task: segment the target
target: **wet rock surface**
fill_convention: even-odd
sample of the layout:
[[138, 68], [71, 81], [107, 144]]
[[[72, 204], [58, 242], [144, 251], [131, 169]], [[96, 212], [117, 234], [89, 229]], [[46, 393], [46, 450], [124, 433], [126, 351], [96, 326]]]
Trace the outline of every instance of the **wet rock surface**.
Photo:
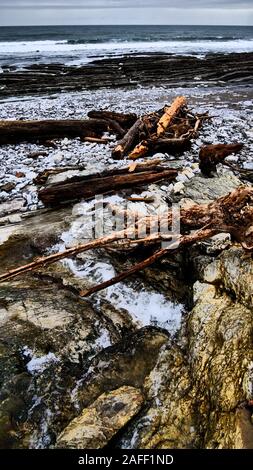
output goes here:
[[[253, 351], [252, 344], [253, 319], [252, 310], [253, 263], [251, 257], [225, 234], [183, 251], [175, 257], [169, 256], [137, 275], [87, 299], [80, 298], [80, 291], [111, 278], [122, 268], [140, 260], [134, 252], [129, 255], [102, 249], [84, 253], [0, 285], [0, 448], [92, 447], [155, 448], [252, 448]], [[15, 188], [1, 189], [0, 217], [0, 237], [1, 273], [13, 267], [27, 263], [36, 257], [55, 252], [87, 241], [94, 201], [81, 201], [75, 205], [48, 211], [38, 203], [36, 183], [32, 180], [46, 168], [60, 168], [63, 172], [49, 177], [50, 182], [67, 178], [81, 171], [87, 174], [110, 167], [126, 166], [129, 161], [117, 162], [110, 161], [111, 144], [102, 147], [65, 139], [56, 143], [57, 148], [47, 148], [34, 144], [1, 147], [1, 186], [15, 181]], [[174, 184], [163, 182], [105, 197], [105, 202], [111, 204], [122, 203], [131, 195], [153, 196], [154, 201], [148, 204], [133, 203], [128, 207], [154, 214], [161, 203], [181, 202], [182, 206], [209, 202], [243, 184], [251, 184], [238, 173], [219, 165], [212, 178], [202, 177], [197, 164], [200, 145], [219, 141], [242, 140], [246, 147], [238, 156], [237, 164], [242, 167], [251, 163], [252, 133], [249, 112], [252, 106], [247, 88], [232, 89], [231, 93], [217, 89], [209, 93], [206, 89], [183, 90], [192, 98], [194, 107], [201, 110], [209, 109], [215, 116], [212, 123], [204, 127], [192, 150], [175, 162], [168, 153], [158, 156], [171, 167], [185, 167]], [[12, 113], [18, 118], [66, 117], [71, 113], [83, 117], [98, 101], [102, 108], [129, 110], [130, 101], [135, 111], [147, 112], [157, 108], [177, 93], [158, 88], [115, 92], [108, 90], [2, 103], [1, 117], [6, 118]]]
[[[13, 67], [3, 66], [3, 72], [0, 77], [0, 89], [1, 96], [12, 96], [19, 95], [22, 89], [22, 94], [51, 93], [62, 91], [68, 91], [99, 88], [99, 87], [108, 88], [134, 87], [138, 85], [147, 86], [156, 86], [158, 81], [167, 87], [176, 86], [180, 82], [184, 86], [191, 86], [197, 83], [205, 83], [211, 86], [218, 84], [222, 86], [233, 83], [252, 83], [252, 53], [216, 54], [208, 54], [204, 57], [184, 56], [178, 56], [170, 54], [148, 53], [143, 54], [139, 53], [113, 58], [98, 59], [84, 66], [66, 66], [62, 64], [36, 64], [17, 70]], [[240, 69], [237, 68], [240, 61]]]
[[83, 410], [80, 416], [72, 421], [58, 438], [56, 447], [61, 448], [87, 449], [92, 448], [103, 448], [121, 428], [123, 428], [131, 418], [137, 414], [144, 402], [142, 394], [136, 388], [124, 386], [114, 391], [102, 395], [89, 407]]
[[[252, 409], [244, 406], [252, 396], [253, 377], [252, 372], [253, 358], [252, 339], [252, 309], [249, 304], [247, 308], [236, 299], [232, 299], [223, 288], [229, 282], [231, 270], [235, 274], [237, 261], [234, 265], [233, 248], [225, 254], [225, 264], [222, 254], [219, 260], [223, 267], [222, 287], [197, 281], [194, 285], [194, 306], [187, 318], [179, 342], [169, 341], [161, 350], [155, 367], [147, 378], [144, 386], [152, 405], [134, 423], [120, 443], [121, 447], [130, 448], [253, 448], [251, 419]], [[252, 260], [243, 260], [247, 264], [248, 280], [252, 286]], [[245, 292], [248, 288], [248, 283], [244, 281]], [[243, 253], [237, 254], [237, 259], [243, 257]], [[212, 263], [205, 270], [210, 270]]]

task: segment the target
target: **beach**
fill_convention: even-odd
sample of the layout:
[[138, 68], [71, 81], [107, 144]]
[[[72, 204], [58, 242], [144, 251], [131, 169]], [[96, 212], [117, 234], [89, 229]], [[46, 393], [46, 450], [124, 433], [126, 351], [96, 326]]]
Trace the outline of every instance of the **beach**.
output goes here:
[[[123, 449], [208, 448], [246, 448], [252, 443], [251, 406], [253, 385], [252, 364], [252, 258], [232, 235], [225, 232], [171, 254], [132, 276], [85, 299], [79, 293], [109, 279], [153, 253], [148, 246], [120, 250], [114, 245], [81, 253], [0, 284], [0, 373], [1, 381], [0, 448], [119, 448]], [[24, 40], [20, 30], [7, 42], [0, 34], [0, 120], [47, 120], [86, 119], [91, 110], [102, 110], [146, 116], [171, 104], [178, 96], [185, 96], [190, 113], [197, 116], [207, 112], [209, 117], [192, 139], [191, 148], [181, 153], [159, 152], [137, 159], [137, 164], [156, 162], [179, 172], [173, 181], [165, 180], [103, 194], [103, 204], [122, 207], [129, 199], [140, 198], [145, 201], [128, 202], [127, 209], [154, 216], [162, 205], [180, 204], [184, 208], [209, 204], [241, 188], [251, 189], [253, 164], [252, 95], [253, 41], [249, 32], [227, 30], [225, 40], [219, 30], [185, 31], [189, 39], [184, 42], [176, 29], [171, 32], [174, 40], [169, 51], [166, 29], [158, 29], [159, 41], [143, 41], [144, 30], [136, 42], [136, 28], [123, 32], [130, 40], [111, 46], [121, 32], [100, 31], [95, 45], [90, 45], [90, 37], [79, 38], [81, 32], [68, 31], [68, 41], [59, 30], [57, 38], [49, 38], [51, 32], [42, 29], [35, 37]], [[39, 196], [40, 189], [51, 185], [129, 167], [133, 162], [128, 156], [116, 161], [111, 154], [118, 140], [114, 133], [107, 132], [101, 137], [109, 139], [106, 143], [86, 142], [79, 137], [56, 138], [49, 144], [42, 141], [0, 145], [0, 234], [1, 274], [39, 258], [63, 251], [85, 242], [84, 232], [93, 222], [94, 198], [81, 199], [54, 207], [45, 207]], [[243, 143], [243, 149], [225, 160], [235, 168], [220, 164], [209, 178], [199, 168], [199, 152], [204, 145]], [[50, 175], [38, 183], [38, 178], [48, 170]]]

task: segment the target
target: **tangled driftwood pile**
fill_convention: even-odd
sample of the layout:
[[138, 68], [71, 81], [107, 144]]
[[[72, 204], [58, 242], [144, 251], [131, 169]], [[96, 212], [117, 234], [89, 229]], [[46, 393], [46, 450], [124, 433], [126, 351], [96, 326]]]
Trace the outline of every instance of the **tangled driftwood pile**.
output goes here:
[[122, 158], [127, 155], [129, 158], [134, 160], [138, 158], [153, 154], [159, 151], [166, 151], [172, 153], [182, 152], [190, 147], [191, 140], [196, 134], [204, 119], [208, 118], [208, 114], [200, 115], [194, 115], [186, 108], [186, 99], [183, 97], [177, 97], [170, 107], [166, 106], [161, 110], [144, 116], [138, 119], [122, 139], [112, 151], [112, 155], [115, 159]]
[[[167, 227], [172, 225], [172, 209], [160, 218], [158, 230], [154, 235], [151, 229], [154, 223], [154, 215], [146, 216], [134, 221], [131, 227], [126, 224], [125, 228], [109, 235], [49, 256], [38, 259], [26, 265], [11, 270], [0, 276], [0, 283], [7, 280], [85, 251], [113, 244], [118, 249], [128, 250], [134, 246], [150, 247], [149, 256], [138, 264], [119, 274], [114, 278], [79, 294], [86, 296], [112, 285], [134, 273], [143, 269], [168, 253], [168, 249], [160, 246], [162, 241], [171, 239], [170, 255], [184, 247], [221, 233], [227, 233], [247, 251], [253, 251], [253, 189], [245, 186], [207, 205], [193, 205], [187, 209], [180, 210], [181, 234], [164, 236], [163, 226]], [[90, 119], [82, 121], [10, 121], [0, 122], [0, 143], [17, 142], [24, 140], [45, 140], [66, 136], [79, 136], [85, 140], [105, 143], [104, 131], [114, 132], [119, 140], [111, 153], [115, 159], [127, 157], [134, 160], [140, 157], [149, 156], [158, 151], [181, 152], [190, 147], [191, 141], [197, 134], [204, 120], [208, 119], [208, 114], [196, 115], [187, 110], [185, 97], [177, 97], [170, 107], [166, 106], [161, 110], [138, 118], [133, 114], [122, 114], [106, 111], [91, 111], [88, 115]], [[157, 160], [147, 160], [141, 163], [135, 162], [124, 168], [86, 176], [75, 176], [66, 182], [46, 186], [39, 191], [39, 196], [45, 205], [54, 205], [80, 198], [92, 198], [96, 195], [167, 179], [172, 182], [180, 170], [173, 169]], [[206, 146], [200, 149], [200, 169], [205, 176], [210, 177], [215, 170], [218, 163], [225, 163], [226, 156], [241, 150], [242, 143], [228, 145], [222, 144]], [[36, 177], [36, 183], [41, 186], [46, 183], [48, 176], [57, 170], [48, 170]], [[130, 216], [129, 211], [123, 215], [125, 222]], [[139, 233], [146, 233], [144, 237], [139, 237]]]
[[[102, 129], [115, 133], [120, 139], [112, 151], [113, 158], [117, 159], [128, 158], [134, 160], [140, 157], [149, 156], [159, 151], [174, 153], [181, 153], [190, 148], [191, 141], [197, 134], [204, 120], [208, 119], [208, 114], [196, 115], [187, 110], [185, 97], [177, 97], [170, 107], [166, 105], [163, 109], [138, 118], [135, 114], [123, 114], [107, 111], [92, 111], [88, 113], [89, 120], [83, 121], [83, 125], [74, 126], [74, 131], [88, 132], [90, 122], [90, 129], [95, 130], [95, 123], [98, 123], [98, 134], [94, 138], [94, 133], [88, 137], [81, 136], [86, 140], [95, 140], [99, 143], [104, 143], [105, 141], [101, 134]], [[39, 197], [45, 205], [55, 205], [80, 198], [89, 198], [97, 194], [112, 192], [124, 188], [137, 186], [166, 179], [170, 181], [176, 177], [178, 172], [164, 165], [147, 162], [141, 165], [135, 164], [120, 170], [108, 171], [88, 176], [81, 176], [70, 179], [66, 182], [47, 186], [39, 191]], [[36, 179], [36, 183], [45, 182], [44, 174]], [[50, 136], [47, 131], [46, 138]]]

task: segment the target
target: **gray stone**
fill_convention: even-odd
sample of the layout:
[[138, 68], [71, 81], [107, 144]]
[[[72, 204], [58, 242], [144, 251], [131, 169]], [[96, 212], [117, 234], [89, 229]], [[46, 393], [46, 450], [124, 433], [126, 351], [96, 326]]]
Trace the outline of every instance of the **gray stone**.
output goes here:
[[0, 217], [1, 217], [8, 214], [19, 211], [20, 209], [24, 207], [25, 201], [24, 199], [13, 199], [15, 200], [11, 201], [0, 204]]
[[119, 430], [125, 426], [139, 411], [144, 401], [143, 397], [140, 391], [132, 387], [126, 386], [102, 395], [90, 406], [82, 411], [81, 415], [74, 419], [60, 435], [56, 444], [56, 448], [91, 449], [95, 449], [104, 448], [105, 446]]

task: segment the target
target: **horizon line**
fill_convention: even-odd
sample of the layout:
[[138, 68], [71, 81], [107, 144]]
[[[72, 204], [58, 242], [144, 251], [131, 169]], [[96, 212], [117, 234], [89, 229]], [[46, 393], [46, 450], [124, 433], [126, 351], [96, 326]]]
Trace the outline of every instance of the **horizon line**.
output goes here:
[[188, 26], [217, 27], [229, 27], [233, 26], [235, 27], [239, 26], [247, 28], [253, 28], [253, 23], [252, 25], [238, 24], [226, 24], [222, 25], [204, 24], [198, 23], [194, 24], [167, 24], [161, 23], [153, 24], [149, 23], [145, 24], [126, 24], [122, 23], [116, 24], [108, 24], [110, 23], [102, 24], [103, 23], [93, 24], [88, 23], [80, 24], [66, 24], [36, 24], [32, 25], [28, 24], [16, 25], [0, 25], [0, 27], [60, 27], [64, 26], [79, 27], [85, 26], [100, 27], [98, 26], [119, 27], [126, 26], [130, 27], [134, 26], [138, 27], [153, 26], [151, 27], [158, 26], [184, 26], [182, 27]]

